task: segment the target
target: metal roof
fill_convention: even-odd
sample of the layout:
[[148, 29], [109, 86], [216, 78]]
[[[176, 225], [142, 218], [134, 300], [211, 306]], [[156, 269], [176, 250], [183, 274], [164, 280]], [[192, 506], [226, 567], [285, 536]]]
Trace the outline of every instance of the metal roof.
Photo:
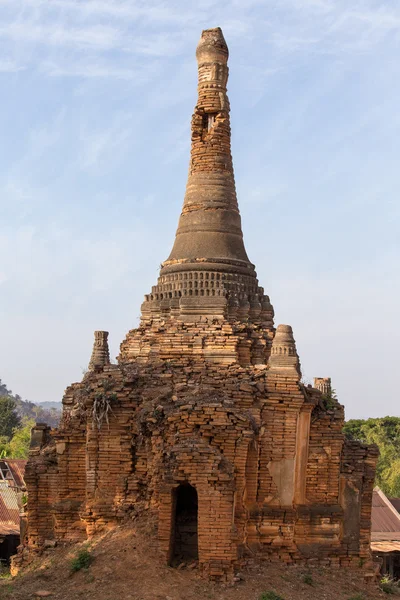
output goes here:
[[13, 459], [5, 458], [0, 460], [0, 475], [3, 473], [3, 476], [0, 477], [0, 481], [5, 480], [10, 487], [15, 487], [19, 489], [26, 487], [24, 479], [25, 469], [27, 461], [22, 459]]
[[371, 551], [374, 552], [381, 552], [385, 553], [397, 551], [400, 552], [400, 542], [392, 542], [389, 541], [385, 542], [371, 542]]
[[0, 482], [0, 535], [10, 535], [12, 534], [19, 535], [20, 529], [20, 511], [17, 499], [17, 493], [6, 484], [4, 482]]
[[400, 515], [379, 487], [376, 487], [373, 492], [371, 520], [372, 520], [371, 533], [371, 538], [373, 542], [384, 541], [400, 541]]

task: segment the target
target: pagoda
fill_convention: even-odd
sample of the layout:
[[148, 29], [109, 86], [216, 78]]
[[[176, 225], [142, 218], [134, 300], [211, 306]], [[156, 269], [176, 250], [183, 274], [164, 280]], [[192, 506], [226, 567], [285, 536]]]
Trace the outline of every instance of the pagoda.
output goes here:
[[107, 332], [97, 331], [88, 371], [81, 382], [68, 386], [63, 399], [63, 416], [57, 431], [38, 423], [34, 429], [26, 475], [29, 497], [25, 555], [42, 547], [46, 540], [83, 540], [132, 516], [154, 522], [154, 542], [168, 564], [196, 563], [201, 573], [212, 579], [231, 580], [237, 566], [250, 557], [304, 564], [308, 562], [356, 567], [369, 561], [371, 504], [377, 452], [375, 447], [345, 440], [343, 433], [344, 410], [330, 391], [330, 379], [319, 379], [315, 388], [302, 382], [300, 363], [291, 326], [274, 324], [274, 310], [258, 279], [244, 245], [231, 156], [230, 106], [227, 94], [228, 49], [220, 27], [203, 31], [196, 52], [198, 67], [198, 98], [191, 124], [191, 150], [187, 188], [173, 247], [167, 259], [162, 263], [159, 278], [142, 303], [140, 327], [129, 331], [121, 346], [117, 364], [110, 364]]

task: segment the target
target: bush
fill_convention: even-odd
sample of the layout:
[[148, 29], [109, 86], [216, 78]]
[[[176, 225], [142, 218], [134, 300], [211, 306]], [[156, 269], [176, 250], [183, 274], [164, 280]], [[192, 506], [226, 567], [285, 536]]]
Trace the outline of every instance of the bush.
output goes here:
[[281, 596], [277, 594], [273, 591], [267, 591], [269, 592], [265, 592], [260, 596], [259, 600], [285, 600]]
[[349, 600], [364, 600], [364, 596], [362, 594], [358, 594], [354, 596], [353, 595], [350, 599], [349, 597]]
[[381, 579], [380, 584], [380, 589], [384, 592], [388, 594], [392, 594], [399, 595], [400, 591], [399, 582], [392, 579], [388, 576], [385, 576]]
[[311, 574], [309, 573], [308, 573], [304, 575], [302, 579], [303, 583], [304, 583], [311, 586], [314, 585], [314, 582]]
[[387, 582], [381, 582], [380, 587], [380, 589], [384, 592], [388, 594], [394, 594], [394, 590], [392, 584]]
[[86, 549], [82, 549], [75, 558], [72, 559], [71, 564], [71, 568], [72, 572], [76, 572], [82, 569], [87, 570], [92, 562], [93, 558], [89, 551]]

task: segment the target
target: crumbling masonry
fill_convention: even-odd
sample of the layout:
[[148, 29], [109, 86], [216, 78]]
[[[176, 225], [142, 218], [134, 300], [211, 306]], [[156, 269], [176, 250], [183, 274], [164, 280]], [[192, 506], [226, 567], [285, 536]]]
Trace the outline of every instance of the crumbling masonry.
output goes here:
[[168, 563], [198, 559], [201, 571], [212, 578], [229, 579], [236, 565], [250, 556], [290, 562], [318, 561], [332, 565], [357, 565], [369, 556], [371, 502], [376, 458], [376, 448], [345, 441], [342, 431], [344, 415], [342, 406], [328, 395], [330, 380], [317, 380], [318, 389], [302, 384], [299, 359], [290, 325], [273, 326], [274, 310], [245, 251], [236, 194], [230, 145], [230, 108], [227, 94], [228, 50], [220, 28], [203, 31], [197, 50], [198, 74], [198, 100], [192, 119], [192, 142], [188, 183], [173, 249], [161, 268], [159, 279], [142, 305], [140, 327], [129, 332], [121, 345], [117, 364], [110, 364], [106, 332], [95, 332], [95, 343], [87, 375], [65, 391], [61, 426], [55, 432], [39, 424], [33, 431], [31, 452], [26, 474], [29, 498], [27, 549], [41, 548], [45, 540], [83, 540], [102, 528], [134, 515], [151, 514], [157, 523], [157, 544]]

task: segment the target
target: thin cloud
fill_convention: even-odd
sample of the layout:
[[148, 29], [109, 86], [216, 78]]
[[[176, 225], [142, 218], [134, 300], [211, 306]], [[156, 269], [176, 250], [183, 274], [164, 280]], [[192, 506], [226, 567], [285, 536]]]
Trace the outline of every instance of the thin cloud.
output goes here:
[[144, 3], [129, 2], [116, 0], [110, 0], [106, 2], [101, 0], [87, 0], [83, 2], [79, 0], [54, 0], [50, 2], [46, 0], [1, 0], [0, 7], [6, 5], [14, 7], [17, 5], [39, 10], [44, 14], [51, 16], [67, 12], [71, 16], [78, 19], [85, 18], [97, 18], [106, 17], [110, 19], [135, 22], [136, 21], [174, 25], [183, 25], [189, 21], [195, 23], [204, 15], [209, 7], [203, 2], [201, 7], [182, 6], [179, 2], [167, 5], [162, 2]]
[[5, 73], [15, 73], [21, 71], [23, 71], [26, 67], [15, 62], [11, 60], [2, 59], [4, 60], [0, 60], [0, 72]]
[[84, 28], [71, 28], [49, 25], [35, 25], [29, 22], [14, 22], [0, 28], [0, 37], [7, 38], [17, 42], [34, 43], [45, 45], [60, 46], [72, 46], [76, 48], [88, 48], [105, 50], [109, 50], [120, 45], [119, 38], [119, 32], [117, 29], [100, 25]]
[[[51, 0], [0, 0], [0, 11], [3, 23], [0, 29], [0, 37], [13, 49], [24, 56], [23, 67], [19, 62], [7, 61], [0, 62], [0, 72], [16, 72], [28, 66], [49, 77], [77, 77], [91, 79], [104, 79], [135, 80], [138, 71], [134, 56], [146, 62], [146, 67], [159, 60], [167, 63], [176, 56], [184, 54], [201, 27], [220, 24], [233, 44], [258, 37], [265, 40], [270, 49], [266, 59], [274, 63], [269, 66], [278, 69], [290, 68], [293, 54], [350, 56], [371, 51], [389, 34], [400, 32], [400, 8], [377, 6], [373, 0], [351, 7], [343, 0], [334, 3], [330, 0], [270, 0], [268, 8], [260, 19], [258, 14], [266, 4], [257, 0], [243, 4], [233, 0], [191, 6], [181, 0], [166, 4], [160, 0], [147, 3], [122, 0]], [[119, 63], [123, 54], [134, 66]], [[32, 44], [38, 51], [32, 56]], [[106, 55], [110, 60], [108, 65], [103, 59]]]
[[129, 81], [135, 80], [138, 83], [142, 83], [148, 80], [144, 73], [133, 69], [124, 68], [98, 63], [69, 63], [63, 64], [52, 61], [45, 61], [40, 66], [40, 71], [44, 74], [50, 77], [68, 77], [103, 79], [109, 79], [107, 78]]
[[97, 167], [103, 162], [112, 156], [122, 152], [130, 139], [132, 135], [132, 115], [126, 114], [117, 117], [110, 126], [99, 131], [89, 131], [86, 125], [82, 130], [80, 136], [80, 144], [81, 150], [79, 163], [82, 169], [92, 169]]

